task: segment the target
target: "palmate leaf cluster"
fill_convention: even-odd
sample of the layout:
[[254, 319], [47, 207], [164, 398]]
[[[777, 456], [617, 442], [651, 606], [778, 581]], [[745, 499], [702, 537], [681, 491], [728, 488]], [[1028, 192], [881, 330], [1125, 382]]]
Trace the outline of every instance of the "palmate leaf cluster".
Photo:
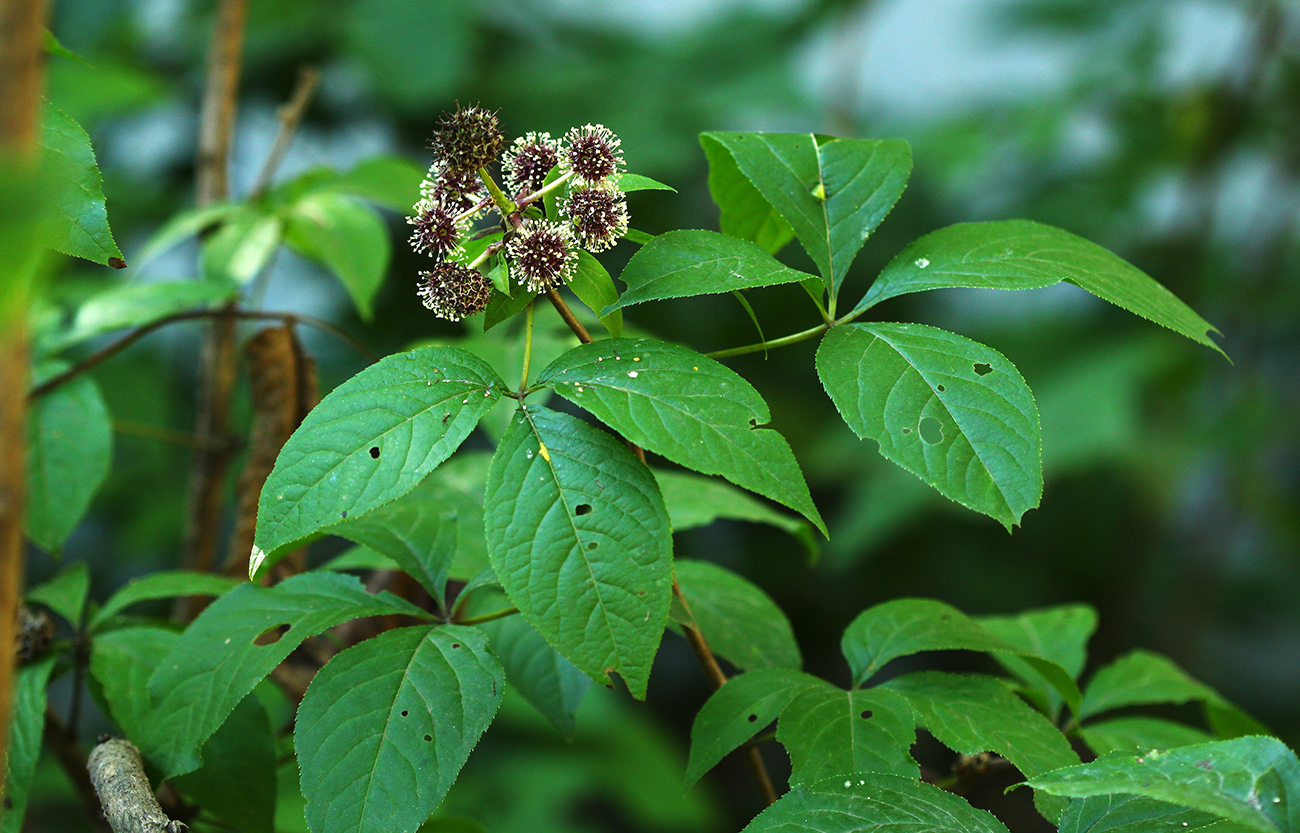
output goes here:
[[[1040, 288], [1063, 280], [1210, 347], [1209, 325], [1138, 269], [1071, 233], [1026, 221], [963, 224], [928, 234], [898, 254], [855, 305], [839, 304], [853, 259], [902, 194], [912, 166], [907, 144], [798, 134], [705, 133], [702, 140], [722, 229], [626, 235], [638, 248], [622, 273], [622, 293], [596, 258], [585, 257], [570, 288], [610, 333], [589, 343], [530, 322], [525, 350], [542, 371], [511, 386], [519, 351], [507, 322], [533, 298], [502, 293], [477, 332], [455, 342], [420, 345], [377, 362], [329, 392], [286, 443], [261, 494], [250, 577], [262, 578], [289, 553], [324, 535], [359, 545], [327, 566], [267, 586], [191, 573], [155, 573], [94, 605], [80, 564], [29, 594], [87, 634], [96, 696], [157, 772], [222, 822], [268, 832], [284, 799], [264, 680], [298, 649], [338, 625], [369, 616], [402, 623], [366, 640], [328, 650], [297, 711], [291, 743], [311, 831], [440, 829], [435, 813], [512, 687], [563, 732], [571, 733], [589, 683], [621, 684], [642, 700], [665, 629], [700, 631], [735, 672], [694, 718], [686, 785], [771, 727], [791, 760], [790, 789], [746, 830], [834, 832], [906, 824], [933, 831], [1002, 831], [1002, 822], [922, 777], [912, 750], [921, 729], [959, 755], [996, 754], [1023, 775], [1040, 813], [1066, 833], [1125, 829], [1296, 830], [1300, 761], [1249, 717], [1159, 655], [1137, 651], [1083, 678], [1095, 612], [1077, 605], [978, 619], [932, 599], [898, 599], [866, 609], [843, 633], [848, 688], [807, 674], [787, 617], [760, 587], [716, 564], [673, 559], [673, 533], [726, 517], [785, 529], [812, 552], [827, 530], [793, 454], [756, 387], [713, 357], [625, 329], [624, 312], [635, 304], [796, 283], [806, 289], [817, 325], [755, 349], [820, 337], [814, 370], [849, 429], [942, 494], [1011, 528], [1042, 497], [1041, 434], [1032, 391], [1015, 366], [994, 348], [922, 323], [857, 320], [886, 298], [941, 287]], [[103, 295], [42, 341], [52, 375], [61, 350], [98, 334], [230, 298], [282, 242], [331, 265], [364, 313], [388, 258], [364, 199], [391, 192], [406, 168], [379, 164], [346, 176], [315, 172], [257, 201], [185, 215], [162, 231], [155, 248], [215, 225], [203, 248], [209, 281]], [[55, 549], [76, 524], [109, 461], [100, 432], [110, 417], [85, 377], [38, 398], [32, 421], [33, 541]], [[38, 748], [49, 658], [23, 668], [7, 793], [21, 808]], [[897, 658], [950, 649], [986, 654], [1000, 674], [879, 673]], [[126, 613], [137, 602], [186, 594], [215, 598], [184, 632]], [[428, 593], [424, 608], [389, 592], [368, 593], [349, 569], [399, 569]], [[1140, 710], [1169, 702], [1199, 704], [1204, 725], [1191, 726]], [[775, 256], [797, 239], [818, 272], [794, 270]], [[461, 448], [480, 427], [495, 450]], [[651, 183], [624, 174], [626, 191]]]

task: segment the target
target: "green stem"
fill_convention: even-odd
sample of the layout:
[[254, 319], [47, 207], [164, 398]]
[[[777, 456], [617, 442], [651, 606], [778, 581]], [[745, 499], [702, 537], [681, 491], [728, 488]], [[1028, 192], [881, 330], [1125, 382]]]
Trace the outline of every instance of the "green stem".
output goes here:
[[558, 188], [571, 179], [574, 175], [573, 171], [569, 171], [539, 190], [520, 199], [517, 208], [523, 209], [548, 193]]
[[518, 608], [513, 606], [508, 608], [480, 616], [461, 619], [457, 624], [464, 625], [472, 625], [479, 624], [507, 617], [519, 613]]
[[476, 259], [469, 264], [467, 268], [471, 269], [475, 269], [490, 257], [500, 251], [505, 245], [498, 242], [488, 245], [485, 249]]
[[517, 210], [517, 206], [503, 193], [485, 168], [481, 166], [478, 170], [478, 175], [486, 188], [495, 204], [503, 217], [509, 216]]
[[832, 325], [828, 323], [824, 323], [800, 332], [772, 340], [753, 344], [706, 353], [706, 357], [715, 359], [763, 351], [773, 348], [785, 346], [810, 339], [827, 331]]
[[534, 324], [534, 303], [530, 301], [526, 308], [525, 319], [525, 341], [520, 384], [519, 388], [521, 393], [527, 388], [531, 356]]
[[492, 198], [485, 198], [469, 209], [456, 216], [453, 222], [457, 224], [473, 217], [492, 203]]

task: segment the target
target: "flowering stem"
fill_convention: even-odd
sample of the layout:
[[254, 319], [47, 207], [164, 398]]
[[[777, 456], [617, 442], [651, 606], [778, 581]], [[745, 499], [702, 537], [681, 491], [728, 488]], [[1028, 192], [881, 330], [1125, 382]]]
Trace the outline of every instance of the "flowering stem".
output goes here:
[[508, 216], [518, 210], [515, 205], [499, 188], [485, 167], [479, 167], [478, 175], [489, 193], [493, 202], [503, 216]]
[[570, 180], [574, 175], [574, 171], [569, 171], [539, 190], [520, 199], [517, 208], [523, 209], [548, 193], [558, 188], [562, 185]]
[[772, 348], [792, 344], [812, 338], [830, 329], [831, 324], [824, 323], [800, 332], [768, 341], [706, 353], [707, 357], [716, 359], [762, 351]]
[[458, 215], [454, 218], [453, 223], [457, 225], [473, 217], [493, 202], [492, 197], [485, 197], [474, 206]]
[[527, 386], [531, 356], [534, 316], [534, 304], [530, 301], [526, 308], [525, 315], [525, 338], [520, 387], [521, 392], [525, 390]]
[[487, 246], [483, 252], [469, 264], [467, 268], [475, 269], [491, 256], [499, 251], [503, 248], [504, 244], [500, 242], [496, 242]]

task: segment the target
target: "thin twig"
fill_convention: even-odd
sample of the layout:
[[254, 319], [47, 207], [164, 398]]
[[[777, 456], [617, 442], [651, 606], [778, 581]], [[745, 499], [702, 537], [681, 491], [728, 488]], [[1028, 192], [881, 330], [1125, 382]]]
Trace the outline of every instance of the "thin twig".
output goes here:
[[[697, 626], [683, 626], [683, 631], [711, 687], [717, 691], [728, 679], [718, 663], [707, 641], [695, 622], [693, 613], [690, 620]], [[746, 760], [765, 803], [770, 806], [777, 798], [770, 778], [757, 747], [750, 747], [745, 751]], [[591, 343], [593, 339], [577, 320], [557, 291], [551, 290], [548, 296], [564, 320], [583, 343]], [[690, 606], [674, 575], [672, 582], [672, 592], [684, 609], [690, 614]], [[629, 442], [628, 446], [643, 465], [647, 462], [644, 451], [640, 446]]]
[[306, 110], [319, 84], [321, 74], [316, 67], [307, 66], [300, 69], [295, 89], [289, 101], [279, 109], [280, 128], [253, 189], [251, 198], [256, 199], [266, 192], [303, 119]]
[[121, 420], [113, 419], [112, 427], [115, 432], [123, 434], [191, 448], [199, 447], [196, 439], [188, 433], [174, 429]]
[[[301, 324], [321, 330], [348, 344], [370, 363], [377, 361], [376, 355], [354, 336], [333, 324], [312, 316], [286, 312], [233, 309], [194, 310], [171, 314], [135, 329], [127, 335], [84, 358], [67, 370], [54, 376], [32, 389], [28, 396], [29, 401], [38, 398], [114, 356], [155, 330], [176, 322], [225, 316], [239, 319], [262, 320], [279, 320], [289, 324]], [[194, 436], [190, 442], [198, 448], [201, 440]]]
[[197, 163], [197, 203], [202, 207], [226, 200], [229, 196], [228, 175], [229, 154], [234, 128], [248, 0], [221, 0], [217, 10], [214, 33], [207, 60], [205, 87], [200, 118]]

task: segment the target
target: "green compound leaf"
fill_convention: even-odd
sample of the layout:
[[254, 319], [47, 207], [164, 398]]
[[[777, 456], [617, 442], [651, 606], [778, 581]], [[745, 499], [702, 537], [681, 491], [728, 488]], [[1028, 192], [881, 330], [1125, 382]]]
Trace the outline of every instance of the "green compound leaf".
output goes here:
[[713, 694], [696, 715], [691, 732], [691, 741], [685, 786], [687, 790], [727, 755], [748, 741], [779, 717], [789, 703], [804, 690], [822, 682], [799, 671], [782, 668], [766, 668], [745, 673], [729, 680]]
[[[602, 264], [593, 255], [579, 248], [577, 268], [568, 285], [570, 290], [597, 315], [608, 306], [617, 303], [619, 296], [612, 278]], [[622, 331], [623, 317], [621, 310], [617, 309], [599, 319], [613, 338], [619, 337]]]
[[[97, 385], [91, 378], [83, 375], [72, 379], [34, 401], [28, 414], [26, 475], [27, 491], [26, 532], [32, 540], [47, 550], [59, 548], [84, 516], [95, 493], [108, 475], [112, 453], [112, 431], [110, 414]], [[48, 378], [64, 367], [52, 364], [38, 373], [38, 377]]]
[[201, 266], [204, 278], [210, 282], [221, 284], [242, 284], [253, 280], [269, 262], [282, 241], [285, 225], [279, 216], [269, 213], [264, 206], [241, 205], [229, 214], [219, 229], [202, 243]]
[[876, 439], [881, 455], [921, 478], [945, 496], [973, 510], [992, 517], [1010, 530], [1026, 511], [1038, 505], [1042, 490], [1041, 437], [1038, 411], [1032, 393], [1014, 365], [995, 350], [964, 337], [925, 325], [879, 323], [836, 326], [825, 335], [815, 359], [823, 386], [850, 428], [860, 437]]
[[1244, 828], [1223, 820], [1214, 815], [1132, 795], [1101, 795], [1071, 801], [1060, 822], [1059, 833], [1242, 833]]
[[1211, 735], [1200, 729], [1163, 719], [1132, 716], [1105, 720], [1083, 726], [1081, 732], [1086, 743], [1099, 756], [1114, 753], [1140, 753], [1154, 749], [1166, 749], [1208, 742], [1214, 739]]
[[941, 650], [966, 650], [1017, 655], [1025, 660], [1055, 688], [1076, 714], [1082, 697], [1072, 676], [1057, 663], [995, 636], [966, 614], [944, 603], [927, 599], [897, 599], [870, 608], [854, 619], [846, 629], [841, 640], [841, 650], [849, 664], [855, 685], [861, 685], [891, 660], [924, 651]]
[[276, 802], [276, 751], [272, 729], [266, 709], [253, 693], [243, 698], [218, 730], [205, 743], [202, 750], [202, 767], [173, 779], [175, 786], [200, 806], [244, 833], [273, 833]]
[[[918, 724], [955, 752], [972, 755], [989, 750], [1003, 756], [1027, 777], [1079, 763], [1079, 758], [1064, 735], [1050, 721], [1019, 698], [1005, 682], [994, 677], [933, 672], [920, 672], [896, 678], [884, 684], [885, 688], [903, 695], [917, 714]], [[1039, 808], [1049, 820], [1058, 821], [1067, 803], [1059, 797], [1043, 795], [1036, 797]]]
[[124, 609], [134, 604], [144, 601], [185, 596], [219, 596], [244, 582], [220, 575], [187, 571], [159, 571], [132, 580], [112, 595], [106, 603], [92, 616], [89, 624], [90, 630], [95, 631]]
[[489, 636], [491, 650], [500, 660], [510, 685], [567, 736], [572, 736], [576, 729], [575, 714], [591, 684], [591, 679], [554, 649], [520, 616], [511, 616], [477, 625]]
[[112, 287], [92, 297], [79, 308], [69, 331], [58, 339], [58, 348], [61, 349], [97, 336], [120, 329], [138, 327], [176, 313], [211, 307], [234, 299], [237, 290], [228, 283], [204, 281], [179, 281], [175, 282], [120, 284]]
[[1140, 755], [1111, 755], [1086, 764], [1064, 768], [1028, 780], [1031, 787], [1064, 796], [1087, 797], [1117, 793], [1142, 796], [1209, 813], [1258, 833], [1289, 833], [1300, 828], [1300, 759], [1276, 738], [1253, 736], [1177, 748], [1166, 752], [1153, 751]]
[[825, 526], [812, 500], [798, 464], [786, 441], [776, 431], [757, 427], [770, 421], [770, 412], [758, 392], [734, 371], [687, 348], [649, 339], [611, 339], [579, 346], [557, 358], [539, 376], [536, 384], [553, 386], [559, 394], [587, 410], [632, 442], [672, 461], [705, 474], [720, 475], [739, 486], [771, 498], [803, 514], [825, 534]]
[[[992, 616], [976, 617], [976, 621], [988, 632], [1028, 653], [1056, 662], [1077, 680], [1085, 665], [1087, 644], [1097, 625], [1097, 611], [1086, 605], [1065, 605], [1051, 608], [1025, 612], [1012, 616]], [[1055, 716], [1062, 701], [1055, 689], [1031, 666], [1016, 655], [997, 653], [992, 656], [999, 664], [1022, 680], [1030, 689], [1028, 693], [1048, 713]]]
[[89, 593], [89, 572], [85, 562], [74, 562], [68, 564], [50, 580], [30, 590], [26, 595], [27, 602], [37, 602], [47, 606], [75, 628], [79, 627], [83, 609]]
[[722, 293], [740, 289], [792, 283], [809, 278], [807, 274], [784, 266], [757, 244], [720, 233], [700, 230], [678, 230], [659, 235], [645, 243], [630, 260], [620, 276], [628, 287], [616, 303], [601, 311], [606, 314], [621, 308], [648, 301]]
[[674, 565], [675, 575], [689, 606], [689, 614], [675, 601], [669, 613], [677, 624], [697, 627], [706, 637], [713, 651], [742, 670], [776, 667], [799, 669], [802, 659], [789, 622], [785, 614], [761, 588], [744, 578], [718, 565], [705, 561], [678, 559]]
[[915, 779], [919, 777], [918, 767], [909, 752], [916, 739], [915, 730], [916, 718], [907, 700], [897, 693], [880, 688], [848, 691], [820, 681], [800, 692], [783, 710], [778, 723], [777, 740], [786, 748], [791, 760], [791, 784], [810, 783], [838, 774], [871, 772], [898, 775]]
[[1196, 701], [1227, 705], [1222, 697], [1210, 687], [1194, 679], [1165, 656], [1137, 649], [1096, 672], [1085, 690], [1079, 718], [1084, 719], [1108, 710], [1129, 706], [1159, 703], [1181, 703]]
[[644, 700], [650, 671], [667, 617], [671, 592], [671, 531], [666, 510], [651, 472], [620, 441], [574, 417], [535, 405], [518, 411], [491, 461], [485, 495], [485, 523], [490, 561], [505, 590], [527, 621], [556, 649], [595, 681], [608, 685], [609, 672], [618, 671], [635, 697]]
[[389, 593], [369, 594], [355, 577], [332, 573], [308, 573], [294, 576], [270, 588], [246, 583], [216, 600], [190, 625], [150, 677], [148, 691], [155, 706], [138, 745], [169, 776], [186, 773], [200, 766], [199, 747], [224, 721], [236, 704], [307, 638], [343, 622], [366, 616], [397, 614], [428, 618], [422, 610]]
[[1025, 220], [957, 224], [934, 232], [910, 244], [890, 262], [853, 311], [855, 315], [888, 298], [929, 289], [959, 287], [1016, 290], [1046, 287], [1066, 280], [1107, 301], [1216, 350], [1222, 351], [1207, 335], [1216, 330], [1154, 279], [1104, 248], [1061, 229]]
[[768, 202], [741, 171], [734, 158], [724, 145], [710, 134], [704, 132], [699, 138], [709, 164], [708, 185], [711, 197], [720, 210], [720, 230], [725, 234], [753, 242], [775, 256], [795, 235], [794, 230]]
[[46, 687], [57, 657], [52, 655], [18, 669], [13, 692], [13, 711], [10, 718], [5, 778], [3, 789], [5, 808], [0, 819], [0, 833], [18, 833], [22, 828], [32, 780], [41, 751], [47, 698]]
[[374, 296], [382, 283], [391, 255], [391, 244], [386, 226], [378, 214], [360, 201], [336, 193], [318, 192], [305, 196], [291, 208], [286, 229], [286, 242], [303, 256], [320, 262], [337, 276], [349, 293], [362, 319], [369, 320], [372, 314]]
[[409, 492], [459, 446], [507, 387], [493, 369], [479, 358], [459, 348], [429, 347], [390, 356], [358, 373], [326, 396], [307, 416], [282, 449], [261, 494], [250, 575], [274, 562], [288, 547], [348, 517], [355, 518]]
[[719, 519], [745, 521], [770, 525], [789, 533], [804, 547], [810, 564], [816, 562], [821, 552], [811, 524], [802, 518], [782, 512], [723, 481], [687, 472], [655, 469], [654, 473], [660, 487], [675, 532], [708, 525]]
[[451, 625], [431, 628], [422, 626], [391, 630], [348, 649], [331, 659], [313, 680], [298, 710], [295, 737], [308, 822], [313, 833], [415, 831], [437, 807], [456, 778], [474, 746], [495, 717], [505, 687], [500, 664], [488, 650], [486, 637], [475, 629]]
[[911, 170], [911, 151], [906, 142], [832, 138], [805, 134], [733, 133], [713, 132], [702, 135], [726, 147], [742, 173], [792, 228], [819, 270], [830, 296], [836, 296], [851, 263], [870, 233], [878, 226], [902, 194]]
[[863, 830], [878, 833], [1008, 833], [1007, 828], [988, 812], [974, 808], [965, 799], [915, 779], [880, 773], [864, 773], [829, 778], [814, 784], [797, 786], [753, 820], [741, 833], [858, 833]]
[[52, 190], [52, 199], [58, 210], [50, 225], [46, 245], [62, 253], [118, 268], [126, 266], [109, 227], [101, 178], [89, 137], [76, 121], [54, 105], [46, 104], [43, 109], [42, 138], [44, 175]]

